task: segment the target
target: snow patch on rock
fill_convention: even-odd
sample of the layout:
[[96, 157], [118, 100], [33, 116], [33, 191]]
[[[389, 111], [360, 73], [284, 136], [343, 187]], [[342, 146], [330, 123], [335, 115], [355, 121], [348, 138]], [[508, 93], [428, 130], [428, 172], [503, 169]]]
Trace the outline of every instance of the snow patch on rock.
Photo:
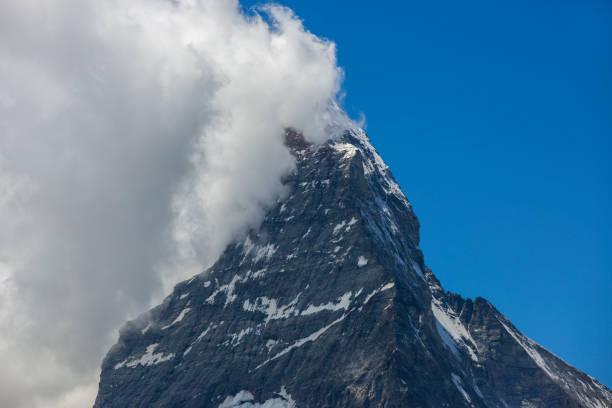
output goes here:
[[188, 307], [186, 307], [186, 308], [182, 310], [180, 314], [175, 318], [173, 322], [166, 326], [162, 327], [162, 331], [163, 330], [167, 329], [179, 322], [183, 320], [184, 316], [192, 309]]
[[359, 256], [357, 262], [358, 267], [362, 267], [366, 265], [367, 265], [368, 261], [364, 256]]
[[284, 319], [294, 315], [298, 315], [299, 313], [295, 307], [301, 294], [300, 292], [291, 302], [280, 307], [277, 300], [269, 298], [265, 296], [256, 298], [252, 304], [249, 299], [245, 300], [243, 304], [243, 310], [253, 312], [260, 312], [266, 315], [265, 321], [266, 325], [270, 320]]
[[558, 380], [558, 377], [548, 365], [540, 353], [536, 350], [535, 345], [533, 341], [509, 328], [505, 323], [498, 319], [500, 323], [505, 329], [514, 339], [525, 351], [531, 358], [550, 378], [554, 380]]
[[[369, 293], [366, 297], [363, 303], [363, 305], [367, 304], [370, 300], [373, 297], [377, 294], [383, 291], [388, 290], [394, 287], [396, 283], [392, 282], [389, 282], [389, 283], [382, 285], [378, 288]], [[361, 306], [360, 309], [361, 311]]]
[[[433, 299], [431, 305], [431, 309], [436, 320], [438, 332], [443, 341], [457, 357], [459, 355], [457, 349], [456, 345], [464, 345], [473, 361], [478, 361], [477, 350], [476, 344], [468, 331], [457, 316], [443, 308], [441, 304], [437, 299]], [[455, 344], [453, 344], [449, 341], [448, 336], [443, 333], [445, 332], [451, 337]]]
[[213, 305], [216, 297], [220, 293], [225, 293], [226, 297], [226, 301], [225, 302], [224, 307], [228, 305], [234, 301], [237, 296], [234, 292], [236, 284], [245, 281], [249, 278], [243, 278], [236, 274], [228, 284], [222, 285], [217, 288], [206, 300], [206, 302]]
[[329, 311], [348, 310], [351, 302], [350, 301], [352, 295], [351, 291], [344, 293], [339, 299], [337, 303], [331, 302], [315, 306], [313, 305], [308, 305], [306, 309], [305, 308], [299, 315], [309, 315], [321, 312], [327, 310]]
[[218, 327], [224, 323], [224, 321], [222, 321], [217, 324], [210, 323], [208, 327], [203, 331], [200, 334], [196, 339], [194, 342], [194, 343], [199, 341], [203, 338], [212, 330], [213, 330]]
[[283, 385], [280, 392], [278, 394], [277, 392], [278, 398], [269, 399], [262, 403], [253, 402], [255, 398], [254, 398], [253, 394], [248, 391], [244, 390], [239, 391], [236, 395], [227, 397], [219, 406], [218, 408], [295, 408], [296, 404], [291, 395], [290, 396]]
[[460, 377], [454, 373], [451, 373], [451, 378], [456, 387], [460, 392], [466, 401], [471, 404], [471, 400], [468, 394], [463, 387], [463, 383]]
[[243, 329], [238, 333], [235, 333], [230, 335], [231, 339], [230, 340], [231, 343], [234, 347], [238, 345], [242, 340], [245, 336], [253, 332], [255, 330], [251, 327], [247, 327], [249, 328]]
[[314, 342], [324, 333], [330, 328], [345, 319], [350, 312], [344, 314], [340, 317], [332, 322], [306, 337], [302, 338], [298, 340], [275, 355], [257, 366], [255, 369], [256, 370], [260, 368], [270, 362], [277, 359], [282, 356], [288, 353], [292, 350], [296, 348], [300, 347], [309, 342]]
[[243, 263], [251, 255], [253, 263], [256, 263], [263, 259], [267, 260], [271, 258], [278, 248], [272, 244], [267, 244], [262, 246], [254, 244], [247, 235], [243, 244]]
[[139, 365], [143, 366], [150, 366], [154, 365], [171, 360], [176, 354], [172, 353], [164, 355], [164, 353], [153, 353], [159, 344], [155, 343], [148, 346], [144, 354], [138, 359], [134, 359], [130, 361], [125, 360], [122, 362], [114, 366], [114, 370], [125, 367], [134, 368]]
[[333, 233], [335, 235], [339, 233], [342, 228], [344, 228], [347, 224], [347, 222], [343, 220], [342, 222], [334, 226]]

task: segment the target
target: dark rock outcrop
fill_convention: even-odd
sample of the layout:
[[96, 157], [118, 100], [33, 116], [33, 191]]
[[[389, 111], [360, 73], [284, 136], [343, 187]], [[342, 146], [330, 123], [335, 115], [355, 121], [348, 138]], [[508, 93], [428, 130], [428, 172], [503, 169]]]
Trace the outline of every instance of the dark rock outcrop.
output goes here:
[[260, 228], [228, 246], [213, 268], [178, 285], [161, 305], [122, 328], [119, 341], [105, 357], [95, 408], [157, 407], [591, 407], [612, 407], [612, 392], [596, 380], [572, 367], [524, 336], [484, 298], [472, 300], [445, 291], [424, 263], [419, 244], [419, 222], [396, 182], [361, 130], [352, 128], [339, 140], [322, 145], [310, 145], [291, 130], [286, 143], [296, 157], [296, 170], [285, 178], [291, 193], [269, 210]]

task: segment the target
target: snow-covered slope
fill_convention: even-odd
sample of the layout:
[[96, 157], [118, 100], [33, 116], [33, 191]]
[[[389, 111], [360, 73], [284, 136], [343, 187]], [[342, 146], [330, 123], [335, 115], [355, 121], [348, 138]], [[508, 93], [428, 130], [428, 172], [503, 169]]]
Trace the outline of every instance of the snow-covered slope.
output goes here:
[[431, 271], [425, 266], [419, 244], [419, 223], [400, 188], [362, 130], [353, 127], [338, 139], [319, 146], [308, 145], [296, 132], [288, 131], [287, 144], [296, 158], [296, 171], [284, 180], [292, 192], [269, 210], [261, 227], [231, 244], [211, 269], [177, 286], [161, 305], [122, 328], [120, 339], [104, 360], [96, 407], [469, 407], [612, 407], [611, 391], [525, 337], [487, 301], [479, 297], [473, 301], [444, 291]]

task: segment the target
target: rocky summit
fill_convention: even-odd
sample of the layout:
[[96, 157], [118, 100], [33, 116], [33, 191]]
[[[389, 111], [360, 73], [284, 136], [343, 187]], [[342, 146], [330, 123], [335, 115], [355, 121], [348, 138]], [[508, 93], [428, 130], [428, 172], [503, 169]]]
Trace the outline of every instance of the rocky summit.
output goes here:
[[571, 366], [519, 332], [493, 305], [483, 298], [469, 299], [445, 291], [425, 263], [419, 246], [419, 222], [395, 180], [361, 129], [355, 128], [322, 145], [310, 145], [296, 132], [288, 130], [286, 143], [296, 160], [296, 169], [283, 180], [290, 193], [267, 212], [262, 225], [229, 245], [212, 268], [176, 286], [162, 304], [121, 328], [119, 340], [103, 361], [96, 408], [168, 407], [305, 407], [612, 407], [612, 392], [601, 383]]

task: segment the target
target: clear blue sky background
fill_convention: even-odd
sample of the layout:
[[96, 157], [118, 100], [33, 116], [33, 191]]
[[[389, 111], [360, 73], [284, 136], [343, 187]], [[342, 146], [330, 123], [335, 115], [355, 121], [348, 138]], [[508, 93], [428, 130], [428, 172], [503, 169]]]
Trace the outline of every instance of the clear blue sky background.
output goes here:
[[[421, 221], [422, 246], [428, 266], [435, 272], [446, 289], [468, 297], [485, 296], [525, 334], [570, 363], [612, 387], [612, 60], [612, 4], [609, 0], [543, 1], [379, 1], [281, 0], [301, 17], [309, 31], [337, 42], [339, 63], [345, 70], [346, 110], [354, 117], [364, 112], [370, 138], [394, 173]], [[247, 7], [257, 2], [242, 1]]]

